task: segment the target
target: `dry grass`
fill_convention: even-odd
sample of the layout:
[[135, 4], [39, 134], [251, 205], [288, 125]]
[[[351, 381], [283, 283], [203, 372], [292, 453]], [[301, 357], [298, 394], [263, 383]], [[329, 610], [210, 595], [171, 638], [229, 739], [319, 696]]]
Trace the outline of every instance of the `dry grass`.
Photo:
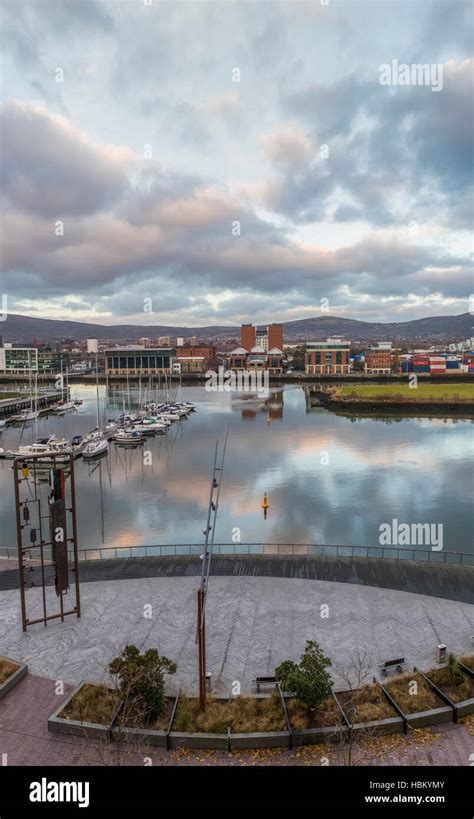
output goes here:
[[455, 703], [468, 699], [474, 696], [474, 682], [463, 673], [463, 678], [460, 683], [455, 684], [448, 668], [432, 669], [427, 674], [434, 683]]
[[340, 725], [342, 721], [342, 715], [333, 696], [326, 698], [316, 709], [311, 710], [302, 702], [295, 698], [288, 698], [286, 701], [290, 722], [294, 730], [303, 730], [307, 729], [334, 726]]
[[200, 711], [199, 700], [194, 698], [180, 697], [172, 729], [178, 732], [215, 733], [220, 734], [227, 733], [228, 726], [233, 733], [242, 733], [286, 730], [285, 721], [280, 699], [276, 693], [269, 697], [261, 698], [255, 698], [237, 697], [229, 701], [208, 699], [205, 712]]
[[20, 667], [18, 663], [15, 663], [5, 658], [0, 657], [0, 684], [4, 683], [16, 670]]
[[474, 671], [474, 655], [465, 655], [461, 657], [460, 656], [460, 661], [467, 667], [473, 671]]
[[119, 701], [118, 694], [104, 685], [97, 685], [86, 683], [81, 688], [74, 696], [60, 714], [61, 718], [104, 725], [109, 725], [118, 707]]
[[385, 698], [379, 686], [366, 684], [355, 691], [338, 692], [337, 696], [349, 720], [352, 724], [363, 723], [385, 719], [397, 716], [396, 712]]
[[[411, 714], [428, 710], [435, 708], [442, 707], [444, 704], [432, 690], [422, 676], [418, 673], [404, 675], [392, 680], [384, 685], [384, 686], [405, 714]], [[417, 694], [410, 694], [410, 682], [417, 681]]]
[[153, 720], [146, 719], [146, 715], [139, 709], [125, 707], [124, 711], [120, 713], [117, 721], [117, 725], [134, 728], [144, 728], [161, 731], [167, 731], [168, 729], [175, 700], [175, 697], [166, 697], [163, 713], [157, 719]]

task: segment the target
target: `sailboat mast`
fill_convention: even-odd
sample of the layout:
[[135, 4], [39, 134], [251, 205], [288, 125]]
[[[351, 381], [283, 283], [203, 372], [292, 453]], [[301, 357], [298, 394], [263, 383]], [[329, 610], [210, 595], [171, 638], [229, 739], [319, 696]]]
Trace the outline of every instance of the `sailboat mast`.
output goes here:
[[98, 370], [98, 354], [96, 351], [96, 363], [95, 361], [96, 367], [96, 386], [97, 418], [97, 427], [98, 429], [100, 425], [99, 420], [99, 391]]

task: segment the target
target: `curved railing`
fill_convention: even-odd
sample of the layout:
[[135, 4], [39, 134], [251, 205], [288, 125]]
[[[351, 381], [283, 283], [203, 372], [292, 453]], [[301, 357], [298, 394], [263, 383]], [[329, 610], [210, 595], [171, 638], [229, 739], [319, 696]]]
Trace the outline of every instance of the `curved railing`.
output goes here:
[[[340, 545], [255, 543], [219, 543], [213, 545], [213, 554], [228, 556], [261, 555], [292, 556], [324, 556], [362, 558], [378, 558], [458, 565], [474, 566], [474, 554], [463, 552], [435, 551], [427, 547], [348, 546]], [[203, 551], [203, 544], [165, 544], [124, 547], [103, 546], [78, 550], [80, 560], [93, 560], [153, 556], [199, 556]], [[17, 558], [16, 548], [0, 547], [0, 557]], [[32, 560], [39, 556], [39, 549], [29, 549], [29, 556]]]

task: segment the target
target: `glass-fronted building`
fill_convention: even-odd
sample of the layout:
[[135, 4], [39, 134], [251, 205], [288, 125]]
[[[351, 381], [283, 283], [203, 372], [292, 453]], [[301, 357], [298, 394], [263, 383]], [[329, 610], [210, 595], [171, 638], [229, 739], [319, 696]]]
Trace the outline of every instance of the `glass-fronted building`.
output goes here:
[[105, 358], [106, 372], [110, 375], [123, 376], [130, 375], [149, 375], [163, 373], [171, 373], [173, 359], [175, 354], [174, 350], [170, 348], [150, 348], [130, 346], [131, 347], [117, 348], [109, 349], [105, 351]]
[[33, 372], [38, 372], [38, 350], [35, 348], [21, 347], [5, 346], [0, 348], [0, 371], [7, 373], [27, 373], [31, 370]]
[[48, 348], [22, 347], [16, 347], [8, 344], [0, 348], [0, 372], [15, 374], [25, 374], [29, 372], [43, 374], [58, 374], [62, 372], [66, 372], [70, 362], [70, 358], [68, 353], [54, 351]]
[[350, 341], [329, 338], [325, 341], [311, 342], [308, 343], [305, 355], [305, 370], [307, 374], [348, 374], [350, 371]]

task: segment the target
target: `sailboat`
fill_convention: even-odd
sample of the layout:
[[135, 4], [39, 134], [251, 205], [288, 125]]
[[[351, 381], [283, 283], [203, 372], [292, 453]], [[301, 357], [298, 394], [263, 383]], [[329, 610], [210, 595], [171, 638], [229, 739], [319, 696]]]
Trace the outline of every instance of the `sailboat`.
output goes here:
[[[83, 458], [87, 459], [96, 457], [103, 454], [107, 453], [108, 449], [108, 437], [112, 434], [112, 424], [110, 428], [105, 430], [100, 427], [100, 408], [99, 393], [98, 370], [98, 357], [96, 352], [96, 413], [97, 425], [94, 431], [93, 429], [86, 438], [87, 443], [82, 453]], [[117, 426], [113, 426], [114, 431]]]
[[58, 403], [54, 409], [54, 410], [58, 415], [62, 415], [71, 410], [75, 409], [76, 406], [75, 401], [68, 400], [69, 396], [68, 377], [68, 369], [66, 366], [66, 377], [65, 400], [63, 392], [63, 400]]
[[108, 450], [108, 440], [104, 438], [99, 438], [96, 440], [90, 441], [85, 447], [82, 453], [83, 458], [87, 459], [96, 457], [100, 455], [105, 454]]
[[11, 416], [12, 421], [23, 423], [32, 421], [38, 418], [39, 414], [38, 408], [37, 391], [37, 375], [35, 382], [36, 386], [35, 391], [35, 401], [36, 407], [34, 408], [32, 383], [31, 372], [31, 357], [29, 349], [28, 351], [28, 360], [29, 382], [30, 405], [30, 409], [26, 409], [15, 415]]

